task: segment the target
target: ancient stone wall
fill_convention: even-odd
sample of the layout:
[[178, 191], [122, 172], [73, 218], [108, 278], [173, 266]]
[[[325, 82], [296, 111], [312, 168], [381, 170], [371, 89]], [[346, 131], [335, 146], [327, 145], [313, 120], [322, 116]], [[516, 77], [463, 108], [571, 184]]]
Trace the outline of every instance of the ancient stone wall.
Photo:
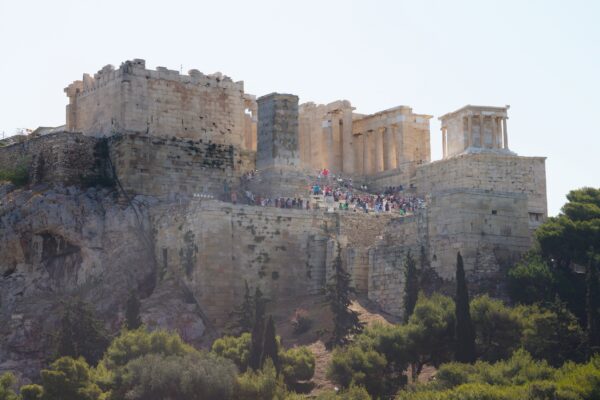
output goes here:
[[460, 188], [469, 189], [479, 189], [494, 192], [521, 193], [527, 195], [527, 205], [525, 209], [532, 214], [540, 216], [540, 220], [547, 216], [546, 182], [545, 169], [545, 157], [522, 157], [507, 155], [480, 153], [482, 154], [467, 154], [419, 166], [416, 170], [415, 184], [419, 192], [425, 194]]
[[104, 157], [107, 150], [102, 143], [94, 138], [84, 136], [79, 133], [59, 132], [28, 140], [4, 147], [0, 147], [0, 169], [13, 170], [20, 166], [26, 166], [29, 172], [29, 181], [34, 184], [38, 183], [83, 184], [87, 183], [93, 184], [107, 179], [107, 171]]
[[173, 137], [169, 139], [142, 135], [114, 135], [109, 141], [111, 160], [120, 183], [126, 191], [132, 194], [140, 194], [154, 196], [167, 200], [176, 200], [182, 198], [189, 198], [196, 194], [212, 195], [216, 198], [229, 199], [230, 192], [239, 188], [241, 174], [254, 168], [254, 152], [236, 150], [233, 146], [208, 142], [187, 140]]
[[368, 288], [368, 297], [392, 315], [402, 316], [403, 310], [403, 299], [405, 281], [403, 265], [410, 250], [420, 270], [420, 289], [429, 292], [434, 290], [453, 294], [457, 252], [462, 253], [470, 289], [473, 294], [485, 293], [495, 296], [505, 296], [504, 280], [507, 267], [517, 261], [527, 250], [531, 243], [526, 209], [527, 199], [526, 194], [494, 192], [476, 189], [456, 189], [437, 193], [428, 198], [428, 207], [412, 216], [393, 220], [386, 228], [381, 240], [370, 249]]
[[252, 289], [258, 286], [268, 298], [274, 301], [317, 292], [324, 287], [327, 260], [328, 220], [322, 213], [302, 210], [236, 206], [218, 202], [205, 202], [201, 204], [194, 203], [188, 208], [167, 209], [157, 210], [154, 224], [156, 232], [156, 250], [163, 277], [177, 276], [187, 285], [213, 324], [223, 326], [228, 320], [229, 314], [243, 297], [246, 281]]
[[428, 247], [427, 240], [420, 235], [426, 225], [426, 213], [422, 211], [420, 215], [395, 219], [387, 228], [379, 241], [370, 249], [369, 256], [368, 298], [380, 306], [384, 311], [397, 316], [403, 315], [403, 298], [405, 281], [404, 264], [409, 251], [417, 262], [420, 254], [420, 246]]
[[67, 129], [73, 131], [80, 131], [89, 136], [109, 136], [114, 133], [141, 132], [156, 136], [175, 137], [236, 146], [242, 149], [251, 140], [252, 122], [247, 123], [245, 113], [246, 106], [251, 107], [249, 99], [244, 93], [243, 82], [234, 82], [229, 78], [218, 73], [207, 76], [196, 70], [190, 70], [188, 75], [181, 75], [176, 71], [160, 67], [155, 71], [146, 69], [144, 60], [125, 61], [117, 71], [111, 66], [106, 66], [92, 77], [85, 74], [82, 81], [76, 81], [64, 89], [71, 101], [67, 108]]
[[[481, 281], [477, 285], [482, 290], [499, 293], [495, 285], [502, 281], [502, 277], [498, 274], [502, 268], [517, 260], [529, 247], [531, 242], [527, 212], [527, 196], [522, 193], [492, 192], [480, 189], [454, 189], [432, 195], [428, 209], [428, 220], [429, 256], [432, 267], [441, 278], [448, 280], [454, 279], [456, 260], [456, 254], [459, 250], [463, 256], [466, 272]], [[484, 254], [490, 257], [486, 259], [480, 258]], [[488, 286], [480, 284], [487, 281]]]

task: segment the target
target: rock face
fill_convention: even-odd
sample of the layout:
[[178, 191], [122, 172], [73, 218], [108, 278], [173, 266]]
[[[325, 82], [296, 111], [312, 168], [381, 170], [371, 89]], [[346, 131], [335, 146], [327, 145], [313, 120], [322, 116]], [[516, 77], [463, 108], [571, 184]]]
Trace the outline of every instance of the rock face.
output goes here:
[[18, 371], [29, 377], [37, 375], [38, 369], [52, 352], [62, 301], [75, 295], [94, 305], [112, 331], [119, 326], [120, 312], [123, 302], [131, 288], [136, 288], [146, 295], [154, 291], [155, 268], [152, 254], [140, 238], [138, 218], [141, 224], [147, 223], [147, 216], [139, 209], [136, 214], [131, 206], [121, 206], [107, 189], [43, 188], [10, 191], [0, 198], [0, 294], [1, 298], [0, 319], [0, 370]]

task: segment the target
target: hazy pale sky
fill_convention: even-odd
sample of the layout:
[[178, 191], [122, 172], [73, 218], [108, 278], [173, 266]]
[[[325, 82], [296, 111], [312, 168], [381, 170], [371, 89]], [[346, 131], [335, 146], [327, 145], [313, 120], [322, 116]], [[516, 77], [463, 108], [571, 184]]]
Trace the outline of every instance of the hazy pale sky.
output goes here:
[[217, 1], [39, 0], [0, 0], [0, 133], [12, 134], [16, 128], [64, 125], [67, 99], [62, 89], [85, 72], [94, 73], [107, 63], [117, 66], [126, 59], [143, 58], [151, 69], [160, 66], [186, 71], [195, 68], [205, 73], [220, 71], [236, 80], [244, 80], [246, 92], [261, 95], [275, 91], [298, 94], [301, 102], [312, 101], [323, 103], [348, 98], [360, 113], [369, 113], [399, 105], [410, 105], [415, 112], [435, 115], [431, 122], [432, 160], [441, 159], [441, 136], [437, 117], [468, 104], [502, 106], [510, 103], [508, 127], [510, 149], [524, 156], [546, 156], [549, 213], [556, 214], [570, 189], [586, 186], [600, 187], [600, 117], [600, 1], [421, 1], [355, 1], [343, 0], [261, 1]]

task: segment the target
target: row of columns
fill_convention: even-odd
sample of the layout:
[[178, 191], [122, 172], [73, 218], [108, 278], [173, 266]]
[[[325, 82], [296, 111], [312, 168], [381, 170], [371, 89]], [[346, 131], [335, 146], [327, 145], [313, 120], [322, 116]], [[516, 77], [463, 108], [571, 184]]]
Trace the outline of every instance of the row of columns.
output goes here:
[[357, 156], [362, 158], [362, 168], [357, 168], [364, 174], [368, 175], [396, 168], [404, 161], [403, 150], [404, 148], [403, 143], [402, 126], [394, 124], [388, 126], [360, 133], [356, 137], [358, 141], [356, 150]]
[[[474, 116], [478, 118], [479, 136], [479, 145], [475, 147], [474, 138], [473, 114], [463, 118], [460, 132], [464, 135], [466, 132], [466, 143], [459, 149], [452, 152], [454, 154], [459, 153], [470, 147], [474, 147], [485, 148], [484, 142], [485, 123], [488, 116], [480, 115]], [[508, 138], [506, 117], [489, 116], [491, 122], [492, 134], [492, 148], [508, 149]], [[448, 135], [448, 130], [446, 126], [442, 126], [442, 142], [443, 158], [448, 157], [451, 150]]]

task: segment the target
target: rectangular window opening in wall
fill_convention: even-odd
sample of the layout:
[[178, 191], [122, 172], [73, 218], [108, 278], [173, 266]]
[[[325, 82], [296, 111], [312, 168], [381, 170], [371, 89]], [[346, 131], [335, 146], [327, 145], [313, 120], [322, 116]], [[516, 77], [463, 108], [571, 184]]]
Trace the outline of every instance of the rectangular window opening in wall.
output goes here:
[[497, 215], [497, 210], [492, 210], [491, 214], [492, 212], [492, 215]]
[[541, 213], [530, 212], [529, 214], [529, 218], [530, 222], [542, 222], [543, 220], [543, 214]]

